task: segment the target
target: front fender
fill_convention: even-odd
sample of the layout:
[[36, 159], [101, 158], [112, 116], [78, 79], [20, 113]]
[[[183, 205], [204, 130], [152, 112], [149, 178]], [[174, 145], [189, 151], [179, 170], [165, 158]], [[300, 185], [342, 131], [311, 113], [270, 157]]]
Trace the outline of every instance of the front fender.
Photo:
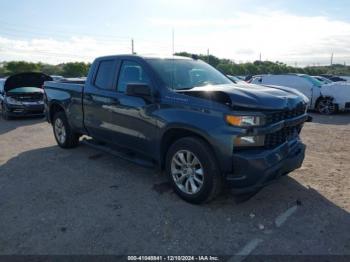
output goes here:
[[181, 112], [177, 108], [171, 109], [168, 108], [158, 115], [160, 118], [160, 147], [162, 146], [161, 142], [165, 134], [170, 130], [177, 129], [187, 131], [200, 137], [207, 142], [212, 149], [220, 166], [221, 171], [225, 173], [231, 172], [232, 168], [232, 162], [233, 142], [232, 138], [235, 132], [228, 126], [224, 120], [224, 116], [222, 113], [208, 110], [207, 111], [191, 110], [186, 110], [186, 112]]

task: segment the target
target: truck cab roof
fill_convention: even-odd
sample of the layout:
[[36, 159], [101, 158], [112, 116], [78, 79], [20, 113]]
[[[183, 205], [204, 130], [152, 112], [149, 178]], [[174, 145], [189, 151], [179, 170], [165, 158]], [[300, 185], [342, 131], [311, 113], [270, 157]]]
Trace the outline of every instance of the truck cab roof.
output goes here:
[[193, 60], [192, 58], [181, 56], [168, 56], [152, 54], [138, 55], [126, 54], [122, 54], [120, 55], [114, 55], [98, 57], [95, 61], [102, 60], [115, 59], [119, 58], [120, 59], [136, 58], [143, 59], [167, 59], [186, 60]]

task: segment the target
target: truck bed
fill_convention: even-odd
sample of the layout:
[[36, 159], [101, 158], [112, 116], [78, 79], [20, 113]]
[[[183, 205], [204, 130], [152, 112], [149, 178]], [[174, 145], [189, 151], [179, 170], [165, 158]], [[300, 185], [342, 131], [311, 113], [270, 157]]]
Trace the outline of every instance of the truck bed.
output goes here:
[[84, 78], [65, 78], [58, 81], [55, 82], [64, 83], [79, 84], [85, 84], [86, 80], [85, 76]]
[[71, 125], [77, 130], [81, 130], [84, 128], [83, 119], [83, 113], [82, 104], [83, 92], [85, 80], [70, 80], [65, 79], [60, 81], [48, 81], [44, 83], [44, 88], [46, 95], [48, 101], [50, 105], [55, 104], [59, 105], [65, 109], [66, 113]]
[[81, 81], [73, 80], [62, 80], [60, 81], [51, 81], [45, 82], [44, 87], [45, 85], [45, 89], [58, 89], [63, 91], [65, 90], [69, 91], [73, 91], [82, 93], [85, 82], [86, 81], [79, 80]]

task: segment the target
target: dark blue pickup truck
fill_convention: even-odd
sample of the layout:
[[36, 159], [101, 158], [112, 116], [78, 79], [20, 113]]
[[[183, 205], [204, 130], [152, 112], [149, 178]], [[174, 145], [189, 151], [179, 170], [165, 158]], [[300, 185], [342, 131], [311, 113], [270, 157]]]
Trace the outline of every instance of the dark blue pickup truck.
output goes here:
[[234, 192], [242, 193], [255, 191], [281, 176], [301, 167], [304, 158], [305, 148], [299, 137], [303, 124], [308, 118], [306, 111], [308, 99], [293, 89], [274, 88], [251, 85], [237, 85], [219, 71], [200, 60], [182, 57], [151, 57], [131, 55], [119, 55], [98, 58], [93, 63], [86, 81], [45, 82], [44, 87], [47, 119], [53, 126], [54, 135], [59, 146], [69, 148], [77, 146], [82, 135], [87, 135], [99, 141], [131, 150], [150, 159], [166, 172], [176, 193], [185, 200], [194, 203], [199, 203], [210, 200], [218, 194], [223, 186], [230, 186]]

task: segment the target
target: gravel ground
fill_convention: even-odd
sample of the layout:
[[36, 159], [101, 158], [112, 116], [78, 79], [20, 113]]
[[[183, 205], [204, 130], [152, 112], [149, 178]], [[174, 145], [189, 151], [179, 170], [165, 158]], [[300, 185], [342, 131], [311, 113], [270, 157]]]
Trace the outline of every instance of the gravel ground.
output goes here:
[[307, 155], [303, 167], [262, 190], [246, 202], [227, 193], [210, 203], [202, 206], [191, 205], [179, 199], [170, 189], [165, 178], [156, 171], [138, 166], [84, 145], [72, 150], [64, 150], [56, 146], [50, 126], [41, 119], [0, 121], [0, 254], [190, 254], [226, 255], [239, 254], [298, 254], [319, 255], [350, 254], [350, 114], [343, 114], [335, 116], [325, 116], [313, 115], [314, 123], [306, 123], [301, 136], [307, 145]]

